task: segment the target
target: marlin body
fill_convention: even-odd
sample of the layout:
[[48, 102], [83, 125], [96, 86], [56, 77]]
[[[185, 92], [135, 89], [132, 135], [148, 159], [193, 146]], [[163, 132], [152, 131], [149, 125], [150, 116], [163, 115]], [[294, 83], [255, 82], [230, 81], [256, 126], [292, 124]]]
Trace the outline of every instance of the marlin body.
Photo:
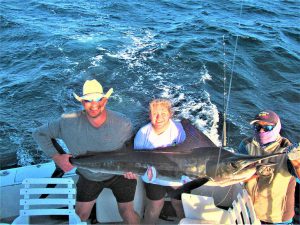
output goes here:
[[176, 146], [150, 150], [135, 150], [130, 146], [111, 152], [95, 153], [95, 154], [79, 156], [75, 158], [71, 158], [70, 162], [80, 170], [87, 170], [96, 175], [98, 173], [107, 173], [111, 174], [122, 175], [127, 172], [132, 172], [138, 175], [144, 175], [149, 166], [153, 166], [157, 172], [156, 178], [164, 180], [180, 180], [181, 176], [185, 175], [194, 180], [201, 180], [210, 181], [207, 185], [222, 186], [226, 186], [241, 182], [246, 180], [253, 176], [256, 172], [256, 166], [261, 160], [273, 157], [276, 157], [282, 153], [263, 156], [253, 156], [237, 154], [215, 146], [205, 135], [190, 124], [187, 120], [183, 120], [182, 123], [187, 135], [185, 142]]
[[[151, 151], [111, 152], [99, 153], [94, 155], [75, 158], [71, 159], [71, 163], [75, 166], [80, 169], [88, 170], [93, 173], [105, 173], [122, 175], [126, 172], [132, 172], [143, 176], [149, 166], [154, 166], [158, 174], [156, 177], [163, 180], [180, 180], [181, 176], [185, 175], [192, 179], [205, 178], [213, 182], [209, 185], [226, 186], [241, 182], [250, 178], [256, 173], [256, 165], [260, 160], [277, 156], [277, 154], [266, 156], [258, 156], [238, 155], [217, 147], [206, 147], [180, 152], [156, 150]], [[218, 164], [218, 159], [219, 151], [221, 151], [220, 159]]]

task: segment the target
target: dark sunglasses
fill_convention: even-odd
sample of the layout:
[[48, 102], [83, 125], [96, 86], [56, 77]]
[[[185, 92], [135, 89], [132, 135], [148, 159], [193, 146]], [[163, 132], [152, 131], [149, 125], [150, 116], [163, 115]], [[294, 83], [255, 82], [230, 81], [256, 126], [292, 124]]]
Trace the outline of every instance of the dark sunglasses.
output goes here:
[[270, 131], [274, 129], [274, 126], [270, 125], [262, 125], [256, 124], [253, 126], [255, 131], [258, 132], [259, 132], [262, 128], [264, 132], [266, 132]]
[[83, 102], [88, 103], [90, 103], [94, 101], [95, 102], [100, 102], [101, 101], [103, 97], [99, 97], [101, 98], [97, 98], [89, 100], [84, 99]]

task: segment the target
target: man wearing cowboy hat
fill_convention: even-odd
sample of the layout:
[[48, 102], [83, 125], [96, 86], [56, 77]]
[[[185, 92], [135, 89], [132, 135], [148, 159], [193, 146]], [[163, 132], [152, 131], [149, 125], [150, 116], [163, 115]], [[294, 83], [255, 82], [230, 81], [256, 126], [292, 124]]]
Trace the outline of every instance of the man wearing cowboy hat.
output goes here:
[[[80, 97], [74, 93], [74, 97], [82, 104], [84, 110], [68, 114], [64, 114], [58, 119], [36, 129], [33, 133], [33, 137], [42, 149], [48, 156], [52, 157], [56, 164], [65, 172], [70, 171], [73, 167], [69, 160], [70, 156], [74, 157], [88, 153], [90, 151], [96, 151], [103, 152], [114, 151], [122, 147], [132, 136], [132, 125], [129, 119], [122, 114], [105, 108], [108, 100], [113, 91], [112, 87], [105, 95], [101, 84], [95, 80], [88, 80], [84, 83], [83, 90], [83, 95]], [[139, 223], [139, 218], [133, 207], [133, 202], [136, 184], [136, 179], [127, 179], [123, 176], [118, 176], [106, 174], [92, 174], [88, 171], [83, 169], [76, 169], [79, 175], [79, 179], [77, 183], [76, 211], [82, 220], [87, 220], [95, 203], [98, 196], [105, 187], [112, 190], [117, 200], [119, 211], [125, 223], [131, 224], [135, 224]], [[70, 154], [58, 154], [51, 141], [54, 138], [62, 139], [69, 150]]]

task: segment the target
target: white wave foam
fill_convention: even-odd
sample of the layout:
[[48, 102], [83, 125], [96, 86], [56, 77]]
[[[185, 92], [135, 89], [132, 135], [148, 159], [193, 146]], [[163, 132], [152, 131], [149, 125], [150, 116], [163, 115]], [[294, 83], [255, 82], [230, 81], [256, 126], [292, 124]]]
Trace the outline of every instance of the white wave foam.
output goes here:
[[200, 82], [205, 84], [207, 82], [205, 81], [212, 80], [212, 76], [209, 74], [207, 69], [205, 65], [204, 64], [201, 71], [201, 75]]
[[183, 87], [179, 85], [171, 87], [166, 85], [161, 88], [162, 90], [161, 97], [170, 99], [172, 102], [175, 115], [176, 116], [188, 119], [192, 121], [197, 127], [200, 130], [212, 140], [217, 146], [221, 146], [221, 142], [219, 139], [218, 129], [219, 115], [216, 105], [212, 104], [210, 99], [210, 95], [205, 91], [199, 92], [199, 96], [196, 98], [187, 94], [183, 93]]
[[14, 144], [17, 144], [18, 146], [16, 153], [17, 157], [17, 164], [20, 166], [25, 166], [33, 164], [35, 160], [34, 159], [32, 155], [29, 151], [29, 150], [22, 147], [22, 142], [24, 141], [22, 137], [16, 136], [11, 135], [10, 138]]
[[17, 155], [18, 165], [23, 166], [25, 166], [32, 165], [35, 161], [32, 155], [29, 151], [25, 149], [20, 147], [20, 149], [19, 147], [16, 153]]
[[35, 160], [34, 160], [33, 156], [29, 151], [29, 150], [22, 147], [22, 143], [24, 142], [24, 138], [23, 137], [16, 134], [11, 134], [9, 137], [12, 143], [17, 145], [18, 146], [16, 151], [17, 161], [18, 159], [17, 164], [20, 166], [25, 166], [33, 164]]
[[102, 61], [103, 57], [103, 55], [98, 55], [96, 56], [91, 58], [91, 66], [88, 67], [88, 68], [100, 66], [100, 62]]
[[129, 40], [130, 44], [129, 44], [123, 49], [118, 52], [114, 53], [110, 52], [106, 53], [108, 55], [107, 56], [115, 58], [122, 60], [125, 60], [128, 65], [128, 68], [141, 67], [143, 66], [143, 62], [153, 57], [153, 52], [160, 46], [153, 41], [154, 37], [154, 35], [151, 31], [147, 30], [142, 37], [138, 37], [133, 34], [133, 32], [129, 31], [125, 33], [126, 37], [130, 39]]
[[71, 39], [78, 40], [76, 41], [83, 42], [83, 43], [95, 41], [95, 35], [97, 34], [84, 34], [80, 35], [75, 35], [71, 36]]

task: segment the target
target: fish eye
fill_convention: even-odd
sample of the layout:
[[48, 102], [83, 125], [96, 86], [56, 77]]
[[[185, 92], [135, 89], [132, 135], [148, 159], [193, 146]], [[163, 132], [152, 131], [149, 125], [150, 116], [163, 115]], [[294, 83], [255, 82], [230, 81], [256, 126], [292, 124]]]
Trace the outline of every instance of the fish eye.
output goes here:
[[230, 161], [230, 166], [236, 169], [238, 168], [235, 163], [231, 162]]

